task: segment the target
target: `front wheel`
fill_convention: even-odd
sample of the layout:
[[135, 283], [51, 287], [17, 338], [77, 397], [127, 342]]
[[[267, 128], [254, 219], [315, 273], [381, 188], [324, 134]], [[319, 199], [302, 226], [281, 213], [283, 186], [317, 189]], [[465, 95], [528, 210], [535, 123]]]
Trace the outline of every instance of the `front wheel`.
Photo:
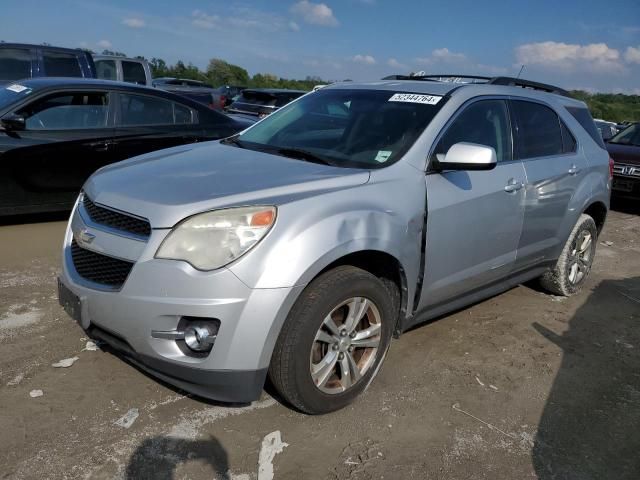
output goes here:
[[556, 295], [569, 296], [578, 292], [582, 287], [591, 269], [595, 254], [598, 233], [595, 222], [591, 216], [582, 213], [571, 233], [554, 267], [540, 278], [541, 285], [547, 290]]
[[376, 374], [387, 352], [397, 315], [390, 289], [378, 278], [363, 270], [349, 266], [342, 266], [324, 273], [308, 285], [295, 304], [284, 324], [273, 353], [269, 374], [273, 384], [286, 401], [303, 412], [314, 414], [328, 413], [346, 406], [365, 390]]

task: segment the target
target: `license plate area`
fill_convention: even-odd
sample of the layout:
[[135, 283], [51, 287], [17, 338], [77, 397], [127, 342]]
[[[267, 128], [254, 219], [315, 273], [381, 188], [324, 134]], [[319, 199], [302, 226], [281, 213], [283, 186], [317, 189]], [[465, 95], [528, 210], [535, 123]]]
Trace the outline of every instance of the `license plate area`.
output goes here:
[[633, 181], [628, 180], [616, 179], [614, 178], [612, 186], [612, 189], [615, 190], [625, 192], [631, 192], [633, 189]]
[[81, 324], [81, 305], [80, 298], [68, 289], [64, 283], [58, 278], [58, 298], [60, 304], [68, 315], [77, 322]]

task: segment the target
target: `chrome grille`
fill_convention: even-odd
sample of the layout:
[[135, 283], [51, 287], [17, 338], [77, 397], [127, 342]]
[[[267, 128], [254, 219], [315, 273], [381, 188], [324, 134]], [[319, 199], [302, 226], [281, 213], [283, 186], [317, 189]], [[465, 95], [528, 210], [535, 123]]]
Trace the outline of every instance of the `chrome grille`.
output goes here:
[[74, 239], [71, 244], [71, 255], [74, 267], [77, 273], [82, 277], [92, 282], [108, 286], [114, 288], [120, 288], [124, 283], [135, 263], [118, 259], [87, 250], [79, 246]]
[[613, 171], [615, 175], [628, 176], [626, 177], [640, 178], [640, 166], [617, 163], [614, 163]]
[[150, 224], [147, 220], [139, 218], [107, 208], [94, 203], [85, 193], [83, 196], [83, 205], [84, 209], [94, 223], [107, 226], [114, 229], [144, 237], [149, 237], [151, 233], [151, 228]]

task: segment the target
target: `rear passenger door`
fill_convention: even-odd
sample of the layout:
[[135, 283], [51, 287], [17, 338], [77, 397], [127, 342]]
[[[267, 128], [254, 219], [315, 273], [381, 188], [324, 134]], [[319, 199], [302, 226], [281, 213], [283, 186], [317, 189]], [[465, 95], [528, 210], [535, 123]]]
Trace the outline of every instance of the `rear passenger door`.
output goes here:
[[526, 178], [522, 162], [512, 158], [512, 135], [506, 99], [482, 99], [467, 105], [449, 124], [436, 144], [431, 160], [444, 156], [453, 144], [467, 142], [494, 147], [498, 162], [494, 169], [486, 171], [457, 171], [429, 172], [426, 177], [427, 202], [426, 261], [420, 308], [434, 307], [506, 277], [513, 269], [524, 216], [524, 185]]
[[555, 258], [557, 251], [566, 239], [561, 237], [562, 228], [567, 217], [571, 200], [586, 170], [586, 159], [578, 150], [575, 138], [557, 113], [547, 105], [529, 100], [513, 99], [510, 103], [514, 133], [514, 150], [516, 157], [522, 160], [526, 174], [524, 225], [518, 248], [516, 268], [523, 269], [538, 263]]
[[158, 96], [143, 94], [119, 92], [117, 104], [116, 132], [115, 147], [120, 160], [152, 151], [198, 141], [203, 137], [204, 133], [199, 123], [197, 111], [185, 105]]

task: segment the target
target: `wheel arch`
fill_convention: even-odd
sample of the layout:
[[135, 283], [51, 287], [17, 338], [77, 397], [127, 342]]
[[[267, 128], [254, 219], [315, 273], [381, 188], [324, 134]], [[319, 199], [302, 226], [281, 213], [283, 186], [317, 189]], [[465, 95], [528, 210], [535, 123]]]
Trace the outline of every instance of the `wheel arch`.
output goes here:
[[583, 213], [588, 215], [592, 217], [596, 224], [598, 234], [599, 236], [604, 226], [608, 210], [606, 206], [603, 202], [595, 201], [590, 204], [584, 209]]

